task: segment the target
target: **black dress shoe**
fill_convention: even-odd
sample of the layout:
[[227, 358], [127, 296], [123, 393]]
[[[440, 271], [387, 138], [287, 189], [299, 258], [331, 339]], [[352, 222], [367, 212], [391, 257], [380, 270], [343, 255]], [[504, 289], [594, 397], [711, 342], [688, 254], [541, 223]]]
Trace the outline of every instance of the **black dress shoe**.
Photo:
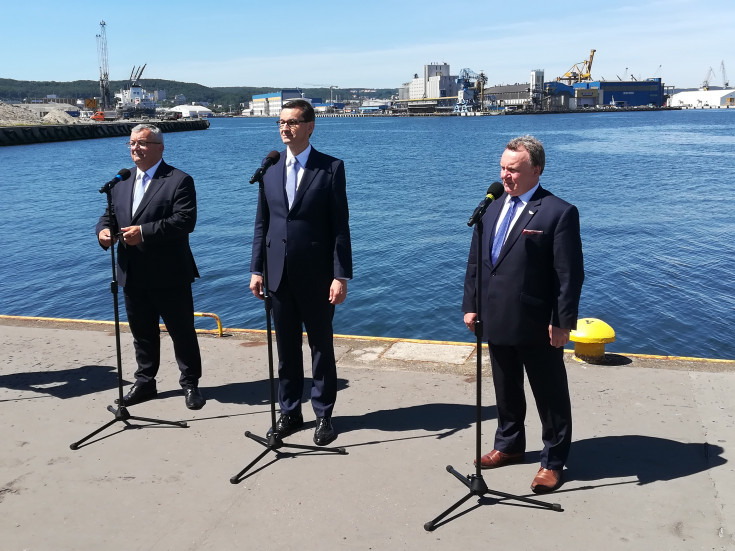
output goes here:
[[330, 418], [323, 417], [325, 418], [317, 418], [316, 427], [314, 435], [314, 443], [319, 446], [324, 446], [334, 441], [337, 436], [332, 426]]
[[[127, 407], [147, 401], [155, 397], [157, 393], [155, 382], [151, 383], [147, 383], [143, 384], [135, 383], [125, 396], [123, 397], [122, 406]], [[119, 399], [115, 399], [115, 403], [120, 403]]]
[[[284, 438], [294, 433], [303, 426], [303, 417], [301, 413], [296, 413], [286, 414], [282, 413], [279, 418], [276, 424], [275, 431], [279, 438]], [[273, 432], [273, 428], [268, 430], [267, 435], [270, 437]]]
[[190, 387], [184, 389], [186, 407], [191, 410], [199, 410], [205, 405], [206, 401], [197, 387]]

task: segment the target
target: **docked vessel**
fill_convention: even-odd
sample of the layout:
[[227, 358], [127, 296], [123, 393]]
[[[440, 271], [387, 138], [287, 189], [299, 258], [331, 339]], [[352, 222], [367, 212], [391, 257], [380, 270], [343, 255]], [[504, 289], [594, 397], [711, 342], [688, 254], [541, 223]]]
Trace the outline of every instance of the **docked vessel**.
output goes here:
[[138, 118], [146, 116], [155, 116], [156, 112], [156, 106], [154, 95], [145, 90], [139, 82], [146, 65], [132, 70], [129, 81], [119, 92], [115, 94], [116, 101], [116, 110], [118, 111], [120, 118]]

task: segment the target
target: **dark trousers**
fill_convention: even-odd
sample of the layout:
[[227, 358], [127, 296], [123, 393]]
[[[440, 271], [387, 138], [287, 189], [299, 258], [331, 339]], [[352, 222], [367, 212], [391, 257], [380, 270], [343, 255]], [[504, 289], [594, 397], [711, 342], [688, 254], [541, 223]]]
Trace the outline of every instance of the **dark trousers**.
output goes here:
[[184, 285], [173, 288], [152, 289], [127, 286], [123, 289], [128, 320], [134, 340], [134, 346], [138, 368], [135, 374], [136, 383], [145, 384], [154, 381], [160, 365], [160, 339], [159, 318], [162, 318], [173, 343], [176, 360], [181, 373], [179, 381], [183, 388], [196, 387], [201, 376], [201, 356], [194, 324], [194, 312], [191, 285]]
[[282, 413], [300, 413], [304, 382], [304, 372], [302, 348], [302, 334], [305, 326], [311, 351], [312, 371], [311, 404], [317, 417], [331, 417], [337, 393], [337, 376], [333, 342], [333, 334], [332, 321], [334, 313], [334, 306], [328, 302], [328, 285], [325, 292], [318, 290], [295, 292], [287, 277], [283, 277], [276, 292], [271, 291], [274, 323], [279, 361], [278, 366], [279, 387], [278, 398]]
[[526, 447], [525, 428], [526, 402], [524, 390], [524, 366], [541, 421], [543, 448], [541, 452], [541, 466], [548, 469], [561, 470], [567, 461], [572, 437], [572, 426], [571, 407], [566, 370], [563, 359], [563, 349], [550, 346], [500, 346], [489, 344], [498, 415], [498, 426], [495, 437], [495, 448], [506, 453], [524, 452]]

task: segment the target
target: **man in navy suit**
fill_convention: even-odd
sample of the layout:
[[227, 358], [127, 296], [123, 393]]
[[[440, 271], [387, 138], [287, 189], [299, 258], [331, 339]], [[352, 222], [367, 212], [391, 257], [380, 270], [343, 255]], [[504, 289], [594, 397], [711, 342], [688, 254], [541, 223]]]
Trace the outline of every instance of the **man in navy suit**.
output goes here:
[[[562, 347], [569, 342], [570, 331], [576, 327], [584, 271], [578, 212], [576, 207], [562, 200], [540, 186], [539, 180], [545, 166], [545, 154], [542, 144], [530, 135], [510, 140], [501, 158], [501, 178], [505, 193], [489, 206], [482, 220], [485, 232], [481, 244], [477, 227], [473, 235], [465, 278], [463, 304], [464, 320], [469, 330], [474, 331], [477, 320], [477, 299], [481, 300], [483, 339], [488, 341], [498, 414], [498, 426], [493, 450], [481, 458], [481, 468], [494, 468], [523, 461], [526, 446], [524, 425], [526, 409], [524, 389], [524, 367], [535, 399], [542, 426], [541, 466], [530, 487], [537, 493], [553, 491], [562, 484], [562, 471], [569, 453], [572, 435], [571, 405]], [[478, 286], [476, 256], [478, 246], [482, 246], [483, 278]]]
[[[180, 384], [184, 390], [186, 407], [199, 410], [206, 403], [198, 388], [201, 371], [200, 351], [194, 325], [194, 312], [191, 284], [199, 275], [189, 244], [189, 234], [194, 230], [197, 214], [195, 186], [191, 176], [165, 163], [162, 158], [164, 147], [162, 131], [154, 125], [141, 124], [132, 129], [129, 144], [132, 158], [136, 166], [128, 177], [112, 188], [113, 221], [107, 211], [100, 219], [96, 227], [99, 244], [105, 249], [119, 241], [117, 260], [118, 283], [123, 287], [127, 316], [134, 343], [137, 365], [134, 385], [123, 398], [123, 406], [130, 406], [153, 398], [157, 393], [155, 378], [160, 365], [160, 341], [159, 318], [163, 319], [174, 346], [175, 355], [180, 371]], [[118, 233], [111, 235], [111, 227]]]
[[352, 278], [352, 262], [348, 207], [344, 165], [342, 161], [319, 152], [310, 145], [310, 137], [315, 127], [315, 115], [312, 105], [304, 100], [292, 100], [283, 105], [278, 124], [281, 138], [287, 149], [264, 176], [265, 205], [258, 201], [253, 240], [250, 289], [257, 298], [263, 299], [263, 243], [267, 257], [267, 276], [268, 290], [271, 297], [279, 360], [278, 364], [280, 416], [274, 429], [279, 437], [286, 437], [303, 426], [301, 407], [304, 379], [302, 348], [302, 331], [306, 330], [311, 351], [312, 369], [311, 404], [317, 418], [314, 443], [325, 446], [337, 437], [331, 419], [337, 392], [337, 379], [332, 322], [335, 306], [345, 300], [348, 280]]

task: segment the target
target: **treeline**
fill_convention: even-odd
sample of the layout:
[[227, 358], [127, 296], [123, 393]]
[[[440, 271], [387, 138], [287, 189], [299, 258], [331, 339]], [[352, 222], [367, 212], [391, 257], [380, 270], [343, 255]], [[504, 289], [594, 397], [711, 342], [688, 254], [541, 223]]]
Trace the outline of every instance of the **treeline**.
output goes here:
[[[224, 110], [232, 109], [237, 110], [241, 104], [247, 104], [255, 95], [279, 91], [279, 87], [208, 87], [199, 84], [157, 79], [141, 79], [139, 82], [143, 88], [149, 92], [164, 90], [168, 101], [173, 101], [175, 96], [181, 94], [185, 96], [187, 102], [207, 102], [211, 105], [221, 105]], [[98, 81], [84, 80], [65, 82], [47, 81], [23, 81], [0, 78], [0, 100], [7, 102], [20, 102], [43, 98], [49, 95], [55, 95], [60, 98], [73, 98], [80, 99], [98, 97], [100, 94]], [[365, 98], [387, 99], [397, 93], [397, 89], [377, 89], [373, 91], [365, 92], [357, 89], [332, 89], [332, 98], [336, 101], [347, 101]], [[330, 98], [330, 88], [302, 88], [302, 92], [308, 97], [318, 97], [327, 102]], [[129, 81], [110, 81], [110, 87], [114, 94], [127, 85]]]

